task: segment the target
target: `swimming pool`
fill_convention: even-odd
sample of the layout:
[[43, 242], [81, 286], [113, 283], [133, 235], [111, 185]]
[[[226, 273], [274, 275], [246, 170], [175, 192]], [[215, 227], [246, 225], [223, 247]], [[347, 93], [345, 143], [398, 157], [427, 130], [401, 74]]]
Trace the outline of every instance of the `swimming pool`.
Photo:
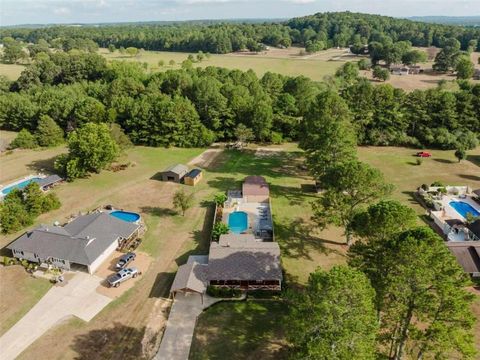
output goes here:
[[228, 222], [228, 226], [232, 232], [238, 234], [243, 232], [248, 229], [248, 216], [246, 212], [240, 211], [236, 211], [229, 214]]
[[22, 189], [24, 188], [31, 183], [35, 181], [41, 180], [41, 178], [39, 177], [33, 177], [28, 179], [27, 179], [20, 182], [6, 187], [1, 190], [2, 194], [5, 195], [9, 194], [9, 193], [15, 189]]
[[467, 213], [471, 213], [474, 217], [476, 217], [480, 216], [480, 212], [478, 211], [469, 204], [465, 202], [459, 201], [451, 201], [450, 200], [449, 205], [457, 211], [461, 216], [465, 218], [467, 217]]
[[129, 222], [135, 222], [139, 220], [140, 219], [140, 215], [136, 213], [123, 211], [118, 210], [110, 213], [110, 215], [124, 221]]

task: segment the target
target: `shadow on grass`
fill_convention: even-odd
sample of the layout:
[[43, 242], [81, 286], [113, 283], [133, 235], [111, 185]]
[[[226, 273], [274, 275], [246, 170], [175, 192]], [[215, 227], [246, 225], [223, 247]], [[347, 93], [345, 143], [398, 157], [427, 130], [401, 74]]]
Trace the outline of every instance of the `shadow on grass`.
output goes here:
[[282, 255], [292, 258], [300, 258], [312, 260], [310, 252], [315, 251], [325, 254], [329, 254], [336, 251], [326, 247], [325, 244], [344, 245], [344, 243], [327, 240], [315, 235], [315, 225], [306, 223], [304, 219], [300, 218], [297, 218], [288, 223], [276, 221], [274, 215], [275, 231], [276, 239], [281, 249]]
[[467, 157], [466, 159], [476, 165], [480, 167], [480, 155], [467, 155]]
[[113, 327], [102, 329], [96, 329], [84, 334], [79, 335], [73, 340], [72, 349], [78, 354], [74, 360], [96, 360], [111, 359], [134, 360], [140, 360], [145, 359], [142, 349], [142, 341], [145, 331], [145, 327], [139, 328], [130, 327], [119, 323], [114, 323]]
[[175, 277], [175, 272], [162, 272], [158, 273], [149, 294], [149, 298], [169, 298], [169, 290], [172, 284]]
[[275, 359], [282, 360], [287, 358], [287, 348], [285, 344], [285, 324], [287, 320], [288, 308], [286, 303], [275, 301], [246, 301], [242, 302], [225, 302], [216, 304], [201, 314], [197, 322], [189, 358], [194, 360], [209, 359], [230, 359], [234, 360], [241, 359]]
[[55, 173], [55, 170], [54, 165], [56, 157], [51, 157], [53, 158], [46, 159], [42, 159], [33, 161], [29, 164], [26, 166], [30, 169], [36, 172], [39, 172], [53, 174]]
[[402, 191], [402, 194], [404, 194], [408, 195], [408, 200], [410, 204], [420, 205], [418, 204], [420, 204], [415, 195], [415, 191]]
[[480, 181], [480, 176], [473, 175], [467, 174], [459, 174], [459, 177], [469, 180], [476, 181]]
[[177, 212], [169, 208], [165, 208], [155, 207], [145, 206], [147, 207], [140, 207], [141, 211], [147, 214], [158, 217], [162, 217], [173, 216], [178, 215]]
[[449, 164], [453, 164], [457, 162], [455, 161], [446, 159], [438, 158], [434, 158], [433, 160], [440, 163]]

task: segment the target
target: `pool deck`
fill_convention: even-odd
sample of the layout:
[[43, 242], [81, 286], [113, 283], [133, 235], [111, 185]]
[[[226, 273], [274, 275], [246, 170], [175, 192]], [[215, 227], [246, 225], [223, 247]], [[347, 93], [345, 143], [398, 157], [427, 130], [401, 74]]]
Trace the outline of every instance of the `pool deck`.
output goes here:
[[[247, 213], [248, 219], [248, 229], [243, 233], [251, 234], [255, 235], [260, 228], [260, 222], [263, 217], [263, 221], [267, 221], [272, 227], [272, 220], [271, 211], [269, 203], [250, 202], [244, 202], [242, 203], [238, 203], [237, 205], [228, 207], [224, 207], [223, 211], [222, 222], [228, 225], [228, 221], [229, 215], [233, 212], [238, 211], [242, 211]], [[260, 214], [265, 211], [264, 215]], [[262, 238], [257, 238], [260, 240]]]
[[459, 198], [458, 196], [448, 195], [444, 195], [442, 198], [441, 203], [443, 207], [442, 214], [442, 219], [457, 219], [463, 221], [467, 220], [449, 204], [452, 201], [458, 201], [466, 203], [473, 207], [476, 211], [480, 212], [480, 206], [472, 198], [472, 197], [467, 195], [465, 198]]
[[43, 174], [32, 174], [5, 185], [0, 185], [0, 198], [2, 198], [7, 195], [7, 194], [3, 192], [6, 188], [7, 189], [11, 187], [14, 187], [26, 181], [37, 178], [43, 179], [47, 176]]

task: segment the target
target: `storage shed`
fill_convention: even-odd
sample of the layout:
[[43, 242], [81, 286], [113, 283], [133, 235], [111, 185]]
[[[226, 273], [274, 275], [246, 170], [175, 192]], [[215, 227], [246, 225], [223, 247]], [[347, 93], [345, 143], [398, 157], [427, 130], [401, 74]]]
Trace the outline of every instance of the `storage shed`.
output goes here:
[[249, 176], [246, 177], [242, 186], [242, 191], [243, 197], [246, 202], [269, 202], [269, 187], [265, 179], [261, 176]]
[[160, 174], [161, 176], [161, 180], [164, 181], [168, 181], [180, 183], [184, 177], [188, 172], [188, 167], [184, 165], [180, 164], [176, 164], [166, 169]]
[[184, 179], [184, 183], [187, 185], [194, 186], [202, 179], [203, 175], [202, 170], [198, 169], [194, 169], [189, 172], [189, 173], [185, 175]]

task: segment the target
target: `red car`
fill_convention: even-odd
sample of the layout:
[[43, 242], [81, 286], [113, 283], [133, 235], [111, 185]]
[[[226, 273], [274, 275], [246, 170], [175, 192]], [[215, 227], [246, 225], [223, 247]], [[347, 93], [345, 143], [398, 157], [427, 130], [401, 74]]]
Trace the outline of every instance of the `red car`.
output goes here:
[[423, 157], [421, 158], [430, 157], [432, 156], [431, 153], [423, 151], [419, 152], [417, 152], [416, 155], [418, 157]]

